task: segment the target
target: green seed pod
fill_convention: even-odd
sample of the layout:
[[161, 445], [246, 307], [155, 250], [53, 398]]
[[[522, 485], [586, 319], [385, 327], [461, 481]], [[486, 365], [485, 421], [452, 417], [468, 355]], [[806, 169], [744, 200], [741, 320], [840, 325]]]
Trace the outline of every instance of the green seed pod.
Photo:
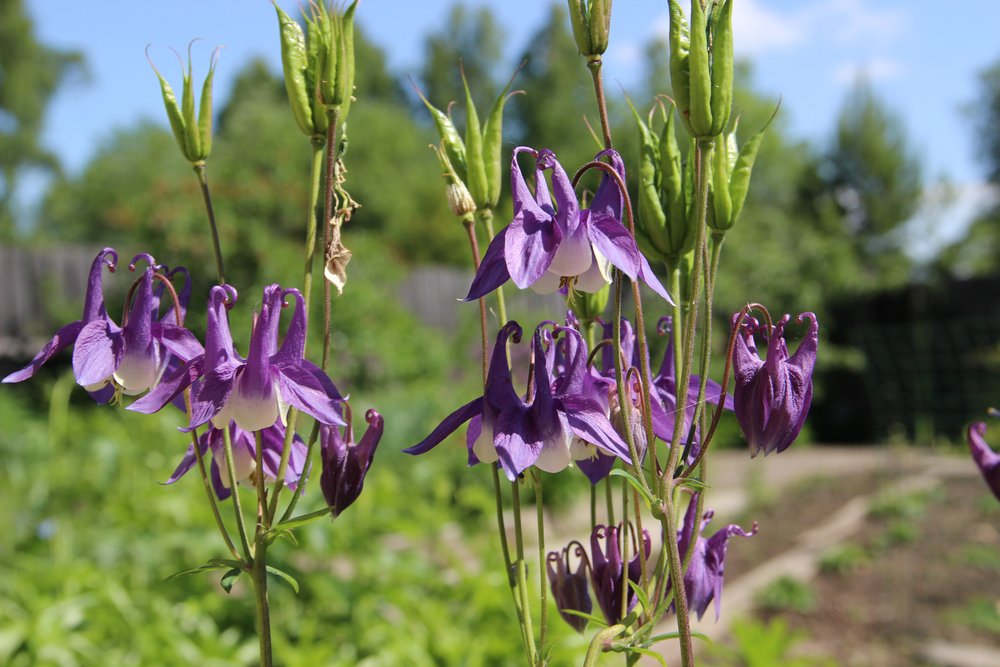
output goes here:
[[584, 56], [588, 56], [591, 50], [590, 42], [589, 13], [587, 6], [587, 0], [568, 0], [568, 4], [572, 30], [575, 42], [579, 53]]
[[690, 123], [690, 78], [689, 73], [690, 47], [690, 33], [686, 18], [679, 4], [679, 0], [669, 0], [669, 38], [671, 85], [673, 98], [680, 112], [682, 120], [689, 133], [693, 133]]
[[466, 164], [465, 181], [475, 202], [484, 204], [488, 199], [488, 187], [483, 155], [483, 138], [477, 113], [463, 69], [462, 77], [466, 100], [466, 123], [465, 134]]
[[732, 228], [739, 219], [747, 194], [754, 163], [767, 127], [771, 123], [770, 119], [767, 124], [750, 138], [742, 148], [737, 148], [736, 137], [736, 126], [728, 136], [716, 138], [712, 169], [712, 220], [708, 223], [715, 231], [723, 233]]
[[610, 19], [612, 0], [591, 0], [589, 12], [590, 46], [590, 53], [583, 55], [594, 56], [603, 54], [608, 48], [610, 25]]
[[193, 67], [191, 63], [189, 47], [189, 57], [187, 69], [182, 71], [182, 94], [180, 104], [170, 85], [150, 61], [159, 82], [164, 105], [172, 131], [184, 157], [193, 164], [202, 163], [209, 156], [212, 145], [212, 87], [217, 60], [218, 49], [213, 55], [208, 75], [203, 83], [200, 102], [197, 114], [193, 86]]
[[307, 83], [307, 73], [309, 69], [309, 58], [307, 53], [305, 36], [299, 24], [291, 18], [275, 3], [279, 26], [281, 47], [282, 65], [286, 92], [294, 119], [303, 133], [310, 137], [316, 133], [313, 117], [311, 98], [311, 87]]
[[731, 162], [729, 158], [729, 142], [725, 136], [721, 135], [715, 138], [715, 148], [711, 168], [712, 207], [713, 216], [709, 223], [710, 227], [718, 231], [726, 231], [732, 227], [732, 202], [729, 190], [729, 180], [731, 173]]
[[427, 109], [431, 114], [437, 128], [444, 149], [457, 174], [462, 178], [467, 172], [467, 161], [465, 144], [449, 115], [434, 107], [418, 88], [414, 85], [415, 90]]
[[517, 72], [516, 71], [493, 104], [483, 129], [482, 156], [487, 185], [487, 194], [486, 201], [482, 203], [489, 207], [495, 207], [499, 201], [502, 185], [503, 164], [501, 159], [503, 110], [508, 99], [512, 95], [509, 91]]
[[699, 137], [711, 136], [712, 128], [712, 96], [711, 57], [708, 44], [708, 29], [706, 12], [700, 0], [692, 0], [691, 9], [689, 71], [690, 81], [690, 123], [695, 135]]
[[570, 290], [566, 297], [567, 307], [573, 310], [583, 324], [588, 324], [592, 323], [603, 314], [609, 301], [610, 293], [610, 284], [600, 288], [597, 292], [591, 293], [574, 290]]
[[354, 17], [359, 0], [354, 0], [343, 15], [342, 28], [343, 77], [340, 83], [342, 97], [340, 119], [345, 122], [349, 112], [353, 96], [355, 81]]
[[732, 0], [723, 0], [721, 5], [716, 4], [717, 11], [713, 13], [712, 66], [711, 70], [712, 88], [711, 108], [712, 118], [712, 135], [718, 135], [725, 131], [731, 114], [734, 72], [734, 63], [732, 25]]

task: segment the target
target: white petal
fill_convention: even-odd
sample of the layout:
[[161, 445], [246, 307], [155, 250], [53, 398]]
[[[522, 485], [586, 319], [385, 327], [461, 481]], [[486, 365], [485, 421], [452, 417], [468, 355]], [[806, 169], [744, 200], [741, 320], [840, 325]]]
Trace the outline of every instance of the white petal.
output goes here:
[[590, 241], [584, 232], [573, 236], [564, 237], [557, 248], [548, 270], [560, 276], [576, 276], [585, 272], [591, 267], [593, 260], [593, 253]]
[[552, 294], [559, 289], [561, 281], [561, 276], [548, 271], [534, 283], [530, 285], [530, 289], [535, 292], [542, 295]]
[[488, 419], [484, 409], [481, 424], [481, 430], [479, 436], [473, 445], [473, 452], [480, 461], [484, 463], [493, 463], [497, 461], [499, 457], [497, 450], [494, 444], [494, 435], [493, 420], [492, 416]]
[[554, 473], [562, 470], [569, 466], [572, 460], [570, 442], [571, 436], [561, 429], [558, 434], [544, 443], [534, 465], [545, 472]]
[[610, 262], [599, 253], [595, 247], [594, 252], [594, 260], [590, 268], [579, 276], [574, 287], [581, 292], [594, 293], [598, 291], [603, 287], [611, 283]]

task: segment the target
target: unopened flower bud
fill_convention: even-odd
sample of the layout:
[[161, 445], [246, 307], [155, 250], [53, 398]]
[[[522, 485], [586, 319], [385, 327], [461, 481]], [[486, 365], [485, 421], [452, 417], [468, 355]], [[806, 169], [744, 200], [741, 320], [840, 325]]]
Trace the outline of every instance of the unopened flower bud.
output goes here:
[[476, 211], [476, 205], [469, 191], [461, 181], [451, 182], [447, 187], [447, 195], [449, 207], [453, 214], [458, 217], [463, 218], [472, 214]]
[[607, 50], [610, 25], [610, 17], [612, 0], [568, 0], [569, 11], [574, 38], [580, 55], [588, 59], [597, 59]]

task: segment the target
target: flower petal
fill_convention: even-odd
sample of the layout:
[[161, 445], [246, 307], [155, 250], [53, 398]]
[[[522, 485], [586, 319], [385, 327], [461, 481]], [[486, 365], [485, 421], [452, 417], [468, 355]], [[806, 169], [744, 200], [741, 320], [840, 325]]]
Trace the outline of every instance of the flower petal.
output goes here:
[[463, 301], [470, 301], [478, 299], [496, 289], [510, 279], [510, 274], [507, 268], [505, 257], [505, 241], [507, 228], [503, 228], [492, 240], [482, 260], [468, 292]]
[[276, 363], [281, 394], [287, 403], [306, 413], [322, 423], [344, 425], [344, 421], [340, 413], [339, 403], [344, 399], [326, 373], [310, 361], [304, 359], [295, 364]]
[[26, 366], [20, 370], [10, 374], [3, 378], [2, 383], [14, 383], [23, 381], [32, 377], [38, 370], [42, 366], [57, 353], [74, 343], [83, 327], [83, 321], [75, 321], [60, 328]]
[[403, 450], [404, 453], [415, 455], [426, 453], [439, 444], [463, 424], [482, 412], [483, 397], [479, 397], [462, 406], [449, 415], [425, 438], [417, 444]]

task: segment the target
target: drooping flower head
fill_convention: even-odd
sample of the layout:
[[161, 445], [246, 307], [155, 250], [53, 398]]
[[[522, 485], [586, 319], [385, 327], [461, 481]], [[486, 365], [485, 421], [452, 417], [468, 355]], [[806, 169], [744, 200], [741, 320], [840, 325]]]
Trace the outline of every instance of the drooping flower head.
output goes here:
[[[198, 438], [199, 453], [203, 455], [210, 450], [212, 455], [210, 470], [212, 484], [218, 498], [223, 501], [232, 494], [225, 455], [224, 434], [222, 429], [211, 427]], [[234, 465], [237, 483], [251, 481], [256, 471], [256, 435], [243, 429], [231, 422], [228, 427], [230, 433]], [[286, 432], [285, 427], [278, 422], [260, 431], [262, 446], [262, 459], [265, 481], [272, 482], [277, 478]], [[306, 445], [298, 435], [294, 433], [284, 479], [285, 486], [294, 490], [302, 478], [306, 457]], [[196, 464], [197, 458], [192, 443], [175, 470], [165, 484], [174, 484]]]
[[382, 416], [374, 410], [367, 410], [365, 418], [369, 426], [359, 443], [354, 442], [350, 409], [346, 408], [346, 424], [343, 434], [336, 425], [321, 425], [320, 433], [322, 469], [320, 481], [321, 488], [328, 505], [333, 508], [333, 516], [336, 517], [355, 501], [362, 491], [367, 472], [370, 467], [384, 428]]
[[[217, 428], [224, 427], [231, 418], [244, 430], [255, 431], [269, 427], [280, 418], [283, 423], [288, 405], [293, 406], [324, 424], [344, 424], [338, 405], [343, 399], [332, 382], [322, 370], [304, 358], [306, 319], [303, 297], [297, 289], [284, 289], [275, 283], [265, 288], [260, 312], [253, 322], [248, 357], [244, 359], [235, 351], [228, 321], [228, 310], [236, 303], [237, 291], [229, 285], [212, 287], [209, 299], [205, 352], [184, 365], [164, 380], [148, 395], [130, 405], [129, 409], [147, 413], [155, 412], [193, 383], [190, 430], [211, 421]], [[295, 299], [295, 310], [280, 349], [278, 343], [280, 313], [288, 295]]]
[[985, 422], [974, 422], [968, 427], [967, 436], [970, 451], [975, 462], [988, 486], [995, 496], [1000, 500], [1000, 454], [995, 453], [985, 440], [987, 426]]
[[794, 354], [790, 358], [784, 336], [784, 330], [791, 318], [787, 314], [769, 331], [764, 331], [768, 340], [767, 360], [761, 360], [754, 341], [754, 335], [759, 327], [754, 319], [748, 318], [740, 324], [733, 356], [735, 414], [754, 456], [761, 452], [782, 451], [792, 443], [802, 428], [812, 400], [812, 375], [816, 360], [818, 341], [818, 325], [815, 315], [807, 312], [798, 316], [797, 322], [802, 323], [806, 318], [810, 322], [808, 330]]
[[[111, 273], [115, 271], [119, 255], [113, 248], [107, 247], [100, 251], [92, 262], [88, 277], [82, 316], [79, 320], [69, 323], [60, 328], [46, 344], [24, 368], [8, 375], [3, 379], [4, 383], [20, 382], [30, 378], [49, 360], [58, 352], [74, 344], [83, 328], [96, 321], [102, 322], [104, 326], [118, 328], [107, 314], [105, 306], [102, 284], [102, 268], [106, 266]], [[113, 390], [109, 387], [91, 393], [98, 402], [107, 402], [113, 394]]]
[[[90, 391], [100, 390], [107, 386], [119, 387], [125, 395], [136, 395], [151, 389], [160, 379], [173, 355], [183, 363], [203, 354], [203, 348], [193, 334], [176, 321], [171, 313], [160, 319], [159, 311], [161, 290], [154, 290], [154, 277], [161, 268], [149, 254], [142, 253], [134, 257], [128, 268], [133, 271], [140, 259], [148, 264], [131, 293], [132, 299], [121, 328], [109, 319], [96, 318], [81, 329], [73, 352], [73, 368], [78, 382]], [[177, 306], [186, 309], [186, 303]]]
[[705, 512], [699, 521], [697, 514], [697, 494], [694, 494], [689, 503], [683, 522], [678, 531], [677, 539], [679, 552], [686, 560], [689, 549], [695, 549], [684, 577], [685, 590], [689, 608], [695, 611], [701, 620], [710, 603], [714, 600], [717, 620], [721, 611], [721, 600], [724, 577], [724, 563], [729, 539], [734, 536], [749, 537], [757, 533], [756, 522], [748, 533], [736, 524], [726, 525], [706, 540], [701, 534], [714, 515], [712, 511]]
[[541, 326], [533, 334], [531, 347], [533, 370], [527, 398], [521, 398], [514, 388], [506, 353], [506, 345], [509, 338], [519, 342], [522, 330], [518, 323], [511, 321], [499, 332], [491, 358], [484, 395], [464, 405], [450, 415], [422, 441], [404, 451], [411, 454], [422, 454], [436, 446], [465, 422], [470, 422], [466, 440], [469, 451], [469, 462], [499, 463], [511, 481], [533, 464], [545, 472], [556, 472], [568, 466], [572, 459], [571, 440], [576, 436], [628, 461], [628, 449], [613, 429], [602, 407], [579, 390], [581, 378], [575, 373], [554, 385], [550, 384], [552, 360], [543, 347]]
[[[485, 254], [465, 300], [477, 299], [492, 291], [510, 279], [521, 289], [531, 288], [540, 293], [552, 293], [562, 287], [588, 292], [595, 292], [610, 282], [610, 265], [618, 268], [632, 280], [641, 279], [669, 302], [670, 297], [657, 280], [622, 222], [622, 196], [617, 185], [605, 174], [596, 192], [590, 209], [581, 210], [568, 175], [549, 149], [537, 150], [523, 146], [514, 149], [511, 166], [514, 215], [512, 222], [493, 239]], [[534, 191], [529, 189], [516, 158], [523, 152], [535, 157]], [[608, 150], [598, 154], [598, 158], [607, 156], [616, 172], [624, 179], [624, 163], [616, 152]], [[545, 172], [551, 172], [551, 195]]]
[[[584, 631], [588, 623], [587, 619], [568, 612], [573, 611], [590, 614], [592, 607], [592, 601], [589, 592], [587, 567], [589, 567], [585, 550], [579, 543], [574, 541], [560, 551], [550, 551], [547, 556], [546, 569], [553, 597], [560, 615], [578, 634]], [[576, 572], [572, 571], [570, 565], [570, 553], [572, 549], [579, 560]]]
[[[623, 586], [627, 587], [624, 577], [627, 576], [629, 581], [638, 584], [641, 578], [641, 563], [633, 529], [629, 526], [629, 532], [633, 547], [628, 551], [634, 555], [626, 567], [623, 561], [620, 539], [629, 539], [622, 536], [621, 526], [596, 525], [591, 536], [591, 558], [590, 562], [593, 587], [600, 607], [609, 625], [620, 622], [636, 605], [638, 598], [634, 591], [629, 587], [626, 611], [622, 612]], [[648, 531], [643, 530], [643, 544], [644, 556], [648, 562], [651, 552], [651, 540]]]

